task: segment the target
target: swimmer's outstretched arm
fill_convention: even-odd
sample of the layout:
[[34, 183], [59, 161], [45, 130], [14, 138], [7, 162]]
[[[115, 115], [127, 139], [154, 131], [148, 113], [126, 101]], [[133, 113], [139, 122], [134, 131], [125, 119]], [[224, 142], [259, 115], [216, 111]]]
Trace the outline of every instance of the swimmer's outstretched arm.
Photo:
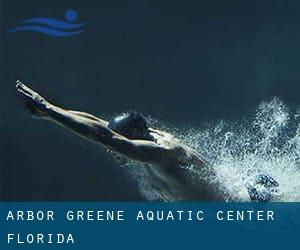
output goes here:
[[131, 159], [149, 163], [154, 163], [161, 164], [165, 161], [169, 161], [173, 151], [174, 150], [162, 147], [151, 141], [139, 140], [130, 140], [123, 136], [116, 133], [108, 128], [108, 122], [90, 114], [82, 112], [63, 109], [50, 103], [44, 98], [19, 81], [17, 81], [16, 90], [23, 95], [32, 108], [37, 113], [37, 117], [53, 121], [68, 128], [83, 137], [91, 140], [100, 143], [111, 150], [121, 154]]

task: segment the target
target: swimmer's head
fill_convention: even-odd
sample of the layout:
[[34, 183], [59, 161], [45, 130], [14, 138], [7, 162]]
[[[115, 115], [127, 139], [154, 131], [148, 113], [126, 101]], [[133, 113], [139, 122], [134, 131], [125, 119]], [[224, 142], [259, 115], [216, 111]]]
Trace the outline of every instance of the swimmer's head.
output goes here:
[[149, 125], [147, 120], [144, 115], [135, 111], [128, 111], [130, 112], [125, 112], [118, 115], [112, 119], [110, 121], [108, 125], [109, 128], [114, 131], [130, 139], [132, 139], [153, 140], [153, 138], [150, 134], [149, 129]]

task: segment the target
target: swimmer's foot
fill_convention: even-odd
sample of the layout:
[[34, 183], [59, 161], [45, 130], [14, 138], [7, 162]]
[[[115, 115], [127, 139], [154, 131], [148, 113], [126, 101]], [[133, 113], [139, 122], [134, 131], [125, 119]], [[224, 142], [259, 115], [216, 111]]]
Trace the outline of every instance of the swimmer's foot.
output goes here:
[[247, 183], [246, 185], [248, 192], [251, 201], [262, 202], [269, 201], [279, 194], [278, 187], [279, 187], [279, 183], [269, 175], [265, 174], [259, 174], [254, 180], [252, 183]]
[[25, 99], [25, 105], [27, 109], [35, 118], [39, 118], [47, 116], [46, 112], [44, 112], [48, 103], [47, 102], [44, 98], [34, 91], [21, 82], [22, 81], [17, 80], [16, 83], [16, 89]]

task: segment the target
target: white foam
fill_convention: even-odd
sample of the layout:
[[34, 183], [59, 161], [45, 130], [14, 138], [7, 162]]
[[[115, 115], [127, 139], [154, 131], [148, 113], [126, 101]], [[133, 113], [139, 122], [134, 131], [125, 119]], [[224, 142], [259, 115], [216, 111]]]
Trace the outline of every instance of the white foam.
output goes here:
[[[227, 194], [228, 198], [240, 201], [249, 199], [245, 184], [258, 173], [266, 173], [273, 177], [280, 185], [279, 194], [274, 200], [283, 201], [300, 201], [300, 169], [299, 165], [300, 155], [300, 118], [299, 111], [292, 113], [282, 101], [277, 98], [273, 98], [272, 100], [263, 102], [259, 105], [255, 113], [252, 117], [236, 122], [231, 123], [226, 121], [222, 121], [209, 126], [204, 130], [189, 129], [188, 131], [184, 130], [176, 129], [176, 135], [186, 144], [200, 152], [209, 163], [215, 168], [221, 191]], [[146, 198], [151, 200], [159, 198], [159, 190], [156, 190], [151, 184], [151, 179], [148, 174], [143, 168], [131, 166], [131, 173], [137, 181], [141, 192]], [[216, 181], [209, 178], [211, 177], [206, 177], [208, 181]], [[197, 175], [197, 171], [193, 171], [193, 175]]]

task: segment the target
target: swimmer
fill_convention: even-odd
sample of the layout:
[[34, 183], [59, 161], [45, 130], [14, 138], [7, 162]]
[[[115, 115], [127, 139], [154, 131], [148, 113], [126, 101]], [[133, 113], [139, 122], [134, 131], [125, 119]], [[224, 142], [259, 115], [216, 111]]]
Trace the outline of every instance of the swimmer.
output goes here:
[[[219, 188], [219, 186], [214, 169], [201, 156], [198, 152], [184, 144], [167, 132], [149, 127], [147, 119], [141, 114], [137, 112], [126, 112], [108, 121], [87, 113], [65, 109], [51, 104], [47, 100], [18, 80], [16, 86], [17, 91], [25, 97], [27, 107], [34, 117], [52, 121], [66, 127], [77, 134], [87, 139], [103, 145], [107, 149], [111, 152], [129, 160], [133, 160], [142, 163], [140, 167], [145, 167], [152, 177], [153, 185], [160, 190], [161, 198], [166, 201], [189, 200], [222, 201], [231, 199]], [[202, 174], [209, 177], [195, 181], [191, 176], [189, 169], [190, 166], [196, 167]]]

